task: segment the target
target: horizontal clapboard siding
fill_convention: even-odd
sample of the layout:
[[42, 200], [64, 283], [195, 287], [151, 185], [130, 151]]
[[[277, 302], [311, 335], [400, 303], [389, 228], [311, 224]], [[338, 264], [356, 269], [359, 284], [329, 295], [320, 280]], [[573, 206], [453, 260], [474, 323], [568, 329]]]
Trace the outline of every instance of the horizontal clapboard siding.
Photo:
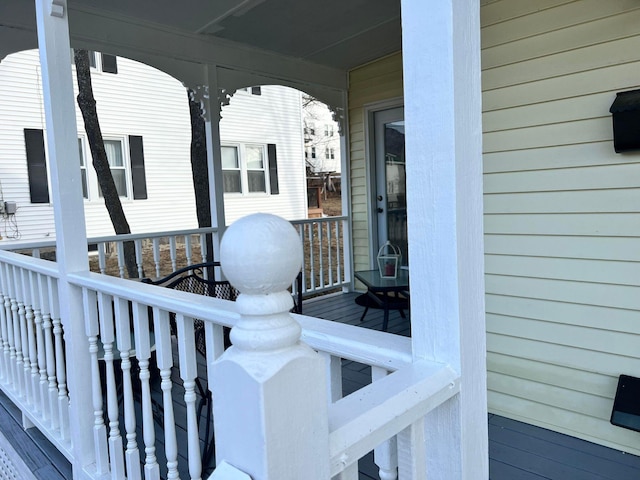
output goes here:
[[489, 408], [493, 412], [637, 454], [640, 450], [637, 433], [609, 425], [609, 419], [619, 374], [640, 375], [640, 153], [614, 154], [610, 107], [618, 91], [640, 88], [640, 31], [640, 6], [637, 2], [584, 0], [580, 2], [553, 0], [530, 2], [519, 0], [501, 0], [482, 3], [482, 37], [485, 215], [485, 249]]
[[367, 193], [367, 185], [370, 181], [369, 173], [371, 166], [367, 157], [365, 107], [403, 96], [402, 82], [402, 53], [398, 53], [350, 71], [349, 79], [349, 114], [350, 136], [349, 140], [350, 158], [351, 207], [352, 211], [352, 238], [354, 253], [354, 262], [355, 270], [361, 270], [371, 268], [370, 210]]
[[[126, 152], [129, 135], [142, 137], [147, 199], [122, 199], [123, 207], [133, 233], [174, 230], [197, 227], [190, 157], [191, 130], [186, 89], [179, 81], [147, 65], [117, 57], [118, 74], [92, 71], [92, 81], [102, 133], [105, 139], [122, 139]], [[303, 160], [300, 93], [284, 87], [263, 87], [261, 96], [239, 91], [222, 111], [221, 129], [224, 141], [277, 145], [279, 194], [248, 196], [228, 201], [226, 205], [227, 222], [257, 210], [278, 214], [292, 220], [306, 217], [306, 201]], [[32, 50], [6, 56], [0, 64], [0, 174], [2, 200], [16, 201], [19, 208], [15, 217], [21, 239], [54, 238], [53, 206], [49, 204], [32, 204], [30, 200], [23, 129], [45, 129], [41, 89], [41, 75], [37, 50]], [[112, 235], [113, 229], [103, 202], [94, 195], [95, 200], [84, 202], [88, 236]], [[9, 223], [0, 221], [0, 235], [7, 237], [14, 233]], [[77, 110], [77, 126], [80, 136], [84, 133], [82, 118]]]
[[228, 224], [243, 216], [260, 211], [279, 215], [289, 220], [306, 218], [306, 186], [303, 155], [301, 92], [290, 88], [279, 86], [261, 86], [261, 95], [254, 95], [243, 90], [238, 91], [232, 96], [229, 105], [223, 107], [220, 129], [223, 144], [276, 144], [278, 182], [279, 192], [276, 196], [263, 193], [231, 194], [225, 195], [225, 213]]

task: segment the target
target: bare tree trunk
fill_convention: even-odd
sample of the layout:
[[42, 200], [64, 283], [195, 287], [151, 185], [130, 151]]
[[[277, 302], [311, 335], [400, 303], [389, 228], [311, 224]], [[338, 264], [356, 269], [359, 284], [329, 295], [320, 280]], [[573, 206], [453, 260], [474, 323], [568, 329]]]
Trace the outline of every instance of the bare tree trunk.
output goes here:
[[[74, 57], [79, 93], [77, 99], [83, 118], [94, 166], [107, 210], [116, 234], [127, 234], [131, 233], [109, 165], [98, 119], [95, 100], [93, 95], [88, 52], [84, 50], [75, 50]], [[138, 278], [135, 256], [135, 247], [133, 242], [125, 242], [124, 247], [126, 268], [129, 278]]]
[[[203, 117], [203, 113], [199, 102], [193, 100], [192, 90], [188, 90], [188, 95], [191, 123], [192, 134], [191, 147], [191, 157], [192, 175], [194, 188], [198, 226], [202, 228], [211, 226], [211, 211], [207, 155], [205, 121]], [[213, 243], [211, 235], [206, 235], [206, 247], [210, 259], [213, 259]]]

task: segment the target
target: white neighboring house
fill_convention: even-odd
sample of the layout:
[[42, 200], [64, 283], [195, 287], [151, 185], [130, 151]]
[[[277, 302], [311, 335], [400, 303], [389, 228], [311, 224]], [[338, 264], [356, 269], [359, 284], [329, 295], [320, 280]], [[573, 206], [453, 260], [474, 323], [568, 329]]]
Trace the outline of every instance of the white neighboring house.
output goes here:
[[[180, 82], [168, 75], [144, 64], [123, 58], [95, 53], [93, 59], [92, 80], [101, 128], [112, 170], [132, 233], [154, 232], [197, 227], [190, 159], [191, 130], [186, 89]], [[259, 211], [274, 213], [291, 220], [306, 218], [306, 200], [300, 91], [280, 86], [264, 86], [237, 91], [222, 111], [221, 132], [223, 151], [226, 220], [227, 224], [248, 213]], [[4, 238], [38, 239], [55, 236], [44, 128], [40, 67], [37, 49], [10, 55], [0, 61], [0, 205], [4, 210], [4, 202], [15, 202], [16, 212], [12, 215], [1, 212], [0, 233]], [[113, 229], [99, 191], [80, 112], [76, 106], [83, 176], [87, 232], [89, 237], [114, 234]]]
[[302, 94], [304, 130], [305, 156], [305, 162], [311, 173], [330, 172], [341, 172], [340, 139], [339, 125], [334, 119], [333, 114], [327, 105], [307, 95]]

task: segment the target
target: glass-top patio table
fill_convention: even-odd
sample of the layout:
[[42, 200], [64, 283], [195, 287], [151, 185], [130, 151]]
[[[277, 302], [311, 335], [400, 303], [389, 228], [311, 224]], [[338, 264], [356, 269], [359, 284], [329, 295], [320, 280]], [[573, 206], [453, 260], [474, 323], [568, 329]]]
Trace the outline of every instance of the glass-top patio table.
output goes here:
[[409, 271], [404, 269], [398, 270], [396, 278], [382, 277], [378, 269], [373, 270], [359, 271], [354, 273], [355, 277], [363, 283], [367, 288], [367, 293], [356, 298], [356, 303], [366, 308], [360, 320], [363, 320], [369, 308], [381, 308], [384, 312], [383, 330], [386, 331], [388, 327], [389, 310], [399, 310], [402, 318], [406, 318], [404, 310], [408, 308], [409, 282]]

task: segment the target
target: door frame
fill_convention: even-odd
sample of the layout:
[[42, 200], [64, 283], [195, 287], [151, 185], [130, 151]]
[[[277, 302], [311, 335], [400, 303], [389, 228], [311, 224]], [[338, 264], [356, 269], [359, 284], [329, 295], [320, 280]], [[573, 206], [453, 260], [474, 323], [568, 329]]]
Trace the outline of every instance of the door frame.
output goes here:
[[404, 108], [404, 101], [403, 97], [398, 97], [382, 101], [364, 105], [365, 162], [366, 168], [366, 187], [367, 205], [369, 248], [370, 268], [376, 268], [376, 259], [379, 248], [378, 241], [378, 216], [373, 207], [377, 189], [376, 180], [375, 135], [375, 124], [374, 117], [375, 113], [396, 108]]

